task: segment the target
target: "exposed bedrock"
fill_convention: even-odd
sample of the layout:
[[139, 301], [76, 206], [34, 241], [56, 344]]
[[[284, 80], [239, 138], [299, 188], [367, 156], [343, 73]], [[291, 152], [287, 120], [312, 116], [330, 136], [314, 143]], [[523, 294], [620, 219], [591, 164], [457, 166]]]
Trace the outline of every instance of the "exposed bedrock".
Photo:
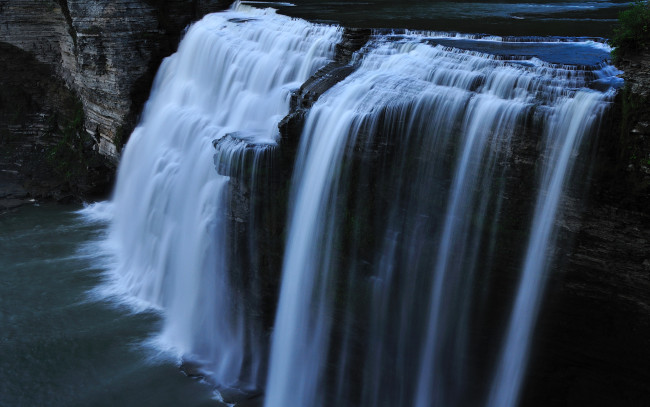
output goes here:
[[[29, 134], [42, 136], [43, 123], [56, 116], [58, 121], [64, 120], [73, 121], [73, 115], [67, 114], [68, 108], [60, 101], [62, 92], [76, 98], [81, 106], [83, 138], [92, 141], [95, 150], [107, 159], [106, 177], [115, 170], [121, 148], [135, 125], [142, 107], [148, 96], [153, 78], [162, 59], [174, 51], [184, 28], [191, 22], [208, 13], [226, 8], [232, 2], [221, 0], [121, 0], [109, 2], [93, 0], [1, 0], [0, 5], [0, 42], [6, 50], [13, 46], [13, 52], [1, 54], [6, 64], [18, 64], [22, 75], [7, 77], [22, 94], [37, 95], [40, 106], [32, 106], [21, 124], [27, 131], [16, 132], [12, 131], [14, 123], [3, 119], [0, 125], [12, 138], [21, 140], [23, 145], [36, 145], [40, 142]], [[10, 119], [15, 116], [14, 107], [4, 105], [3, 110]], [[20, 52], [25, 56], [12, 61], [12, 56]], [[20, 155], [20, 160], [31, 161], [31, 156]], [[57, 83], [55, 89], [43, 82]], [[24, 63], [30, 58], [39, 63]], [[63, 176], [58, 176], [60, 182], [65, 181]], [[59, 133], [57, 142], [63, 137]]]

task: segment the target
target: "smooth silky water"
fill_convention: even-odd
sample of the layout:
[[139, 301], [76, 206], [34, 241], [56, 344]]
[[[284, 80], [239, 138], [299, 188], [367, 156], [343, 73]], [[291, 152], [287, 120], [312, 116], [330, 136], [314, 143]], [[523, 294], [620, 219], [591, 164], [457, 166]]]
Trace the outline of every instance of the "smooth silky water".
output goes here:
[[[544, 290], [544, 277], [554, 244], [556, 214], [583, 138], [594, 133], [615, 92], [611, 89], [601, 93], [588, 87], [599, 81], [611, 81], [609, 68], [583, 71], [570, 66], [552, 65], [538, 59], [503, 58], [430, 44], [427, 34], [408, 33], [402, 37], [378, 35], [358, 54], [357, 71], [322, 96], [307, 115], [293, 181], [289, 229], [267, 390], [266, 407], [343, 405], [382, 406], [516, 406], [524, 374], [534, 323]], [[524, 193], [532, 198], [532, 219], [522, 219], [515, 227], [528, 248], [515, 249], [500, 232], [508, 221], [506, 189], [512, 189], [512, 143], [532, 138], [542, 147], [536, 168], [540, 175]], [[480, 308], [491, 310], [510, 294], [501, 287], [501, 299], [486, 301], [477, 292], [493, 283], [491, 275], [510, 273], [520, 280], [512, 307], [491, 318], [507, 322], [507, 334], [478, 332], [477, 326], [490, 323], [480, 317]], [[509, 271], [503, 266], [504, 256], [522, 260], [522, 267]], [[496, 349], [485, 345], [502, 342]], [[483, 360], [493, 353], [492, 362]]]
[[[434, 2], [374, 2], [367, 4], [302, 1], [266, 4], [314, 20], [364, 26], [424, 29], [435, 31], [380, 30], [353, 60], [356, 72], [322, 96], [307, 115], [291, 189], [290, 210], [279, 305], [272, 340], [257, 319], [247, 291], [234, 288], [227, 221], [229, 177], [246, 174], [251, 184], [280, 139], [276, 126], [288, 111], [290, 93], [332, 59], [342, 31], [339, 27], [314, 24], [238, 4], [233, 11], [211, 15], [189, 29], [177, 53], [163, 63], [139, 125], [124, 151], [114, 198], [74, 214], [69, 207], [28, 207], [0, 217], [4, 284], [2, 290], [2, 405], [218, 405], [216, 389], [253, 394], [264, 391], [266, 407], [338, 405], [383, 406], [517, 406], [535, 321], [544, 293], [544, 272], [550, 261], [544, 255], [555, 242], [554, 220], [580, 147], [595, 131], [617, 84], [617, 71], [605, 63], [609, 49], [597, 38], [534, 38], [542, 34], [605, 37], [622, 2]], [[477, 311], [493, 295], [477, 289], [504, 259], [499, 250], [505, 214], [510, 145], [524, 129], [534, 127], [541, 152], [520, 250], [516, 261], [521, 273], [489, 319]], [[177, 371], [182, 358], [199, 364], [206, 378], [203, 382], [188, 380]], [[489, 334], [490, 347], [472, 338], [494, 318], [502, 327]], [[444, 30], [527, 36], [518, 38], [448, 34]], [[253, 150], [252, 171], [243, 158]], [[377, 152], [375, 145], [386, 145], [387, 152]]]

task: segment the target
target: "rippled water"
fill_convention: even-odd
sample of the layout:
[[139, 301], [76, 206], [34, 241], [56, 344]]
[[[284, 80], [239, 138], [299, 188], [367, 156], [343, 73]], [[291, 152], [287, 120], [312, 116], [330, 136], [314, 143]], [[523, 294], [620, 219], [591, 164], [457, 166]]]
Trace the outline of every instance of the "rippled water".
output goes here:
[[75, 211], [77, 206], [25, 206], [18, 211], [0, 216], [0, 358], [0, 406], [221, 406], [214, 399], [209, 387], [180, 374], [175, 360], [166, 359], [147, 346], [147, 340], [159, 327], [159, 316], [152, 312], [134, 313], [105, 299], [98, 302], [93, 290], [102, 281], [102, 265], [109, 261], [85, 244], [100, 238], [105, 231], [104, 224], [85, 222]]

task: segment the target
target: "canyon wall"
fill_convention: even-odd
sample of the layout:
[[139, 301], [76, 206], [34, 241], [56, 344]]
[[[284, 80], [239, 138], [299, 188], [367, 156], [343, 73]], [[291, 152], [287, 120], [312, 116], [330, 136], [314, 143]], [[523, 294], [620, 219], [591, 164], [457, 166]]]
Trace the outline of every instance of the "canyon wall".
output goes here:
[[[0, 65], [5, 73], [1, 81], [4, 86], [0, 108], [0, 130], [3, 153], [0, 159], [0, 168], [5, 185], [14, 178], [14, 198], [27, 192], [16, 192], [24, 187], [34, 197], [99, 194], [109, 189], [121, 148], [134, 127], [162, 58], [174, 52], [184, 29], [188, 24], [207, 13], [227, 8], [231, 2], [222, 0], [121, 0], [110, 2], [94, 0], [0, 0]], [[97, 169], [94, 179], [80, 179], [76, 175], [92, 168]], [[93, 157], [91, 166], [84, 162], [89, 157]], [[75, 150], [63, 155], [62, 150]], [[11, 195], [4, 191], [5, 198]]]

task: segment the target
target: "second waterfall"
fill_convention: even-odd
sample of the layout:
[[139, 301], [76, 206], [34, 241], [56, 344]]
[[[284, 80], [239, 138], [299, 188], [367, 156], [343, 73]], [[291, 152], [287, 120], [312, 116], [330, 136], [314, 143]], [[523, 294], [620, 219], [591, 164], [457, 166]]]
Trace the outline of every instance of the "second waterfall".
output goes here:
[[426, 35], [406, 35], [401, 38], [377, 36], [358, 54], [357, 71], [322, 96], [306, 117], [294, 179], [289, 229], [267, 391], [267, 407], [348, 405], [371, 406], [516, 406], [548, 266], [553, 260], [558, 211], [584, 137], [594, 133], [613, 93], [588, 90], [589, 82], [606, 77], [607, 68], [596, 67], [587, 72], [572, 66], [552, 65], [537, 59], [519, 60], [431, 45]]

